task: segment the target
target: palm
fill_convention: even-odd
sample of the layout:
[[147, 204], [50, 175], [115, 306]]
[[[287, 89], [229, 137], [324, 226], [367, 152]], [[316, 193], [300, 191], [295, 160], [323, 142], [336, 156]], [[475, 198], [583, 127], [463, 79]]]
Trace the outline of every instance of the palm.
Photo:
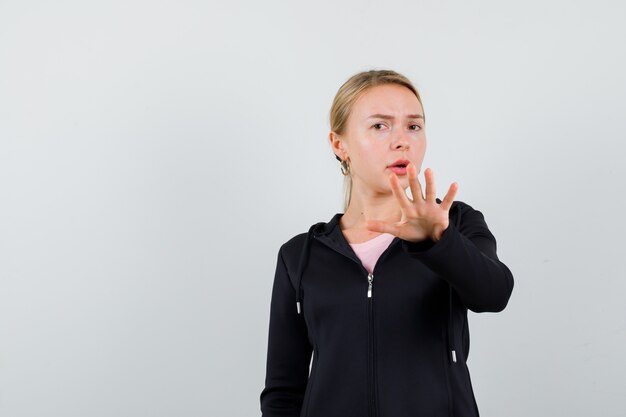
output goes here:
[[426, 182], [426, 194], [424, 198], [421, 186], [417, 177], [417, 169], [412, 162], [407, 167], [407, 174], [413, 198], [412, 200], [408, 197], [400, 185], [396, 174], [392, 173], [389, 178], [392, 190], [400, 206], [402, 213], [401, 220], [394, 223], [389, 223], [377, 220], [367, 220], [367, 229], [383, 233], [390, 233], [404, 240], [417, 242], [428, 238], [437, 241], [448, 226], [449, 220], [448, 214], [459, 186], [456, 182], [451, 185], [440, 205], [436, 201], [436, 194], [433, 174], [430, 168], [426, 169], [424, 173]]

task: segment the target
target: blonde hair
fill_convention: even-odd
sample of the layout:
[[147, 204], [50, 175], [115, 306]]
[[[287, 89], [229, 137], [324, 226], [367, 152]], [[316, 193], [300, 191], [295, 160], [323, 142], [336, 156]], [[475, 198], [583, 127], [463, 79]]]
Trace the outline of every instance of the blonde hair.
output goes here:
[[[417, 89], [408, 78], [403, 75], [391, 70], [371, 70], [358, 73], [349, 78], [338, 90], [332, 103], [330, 111], [330, 129], [338, 135], [344, 134], [347, 128], [348, 119], [354, 104], [361, 95], [368, 89], [376, 86], [388, 84], [395, 84], [403, 86], [411, 90], [416, 96], [423, 109], [423, 104], [421, 98]], [[344, 176], [344, 213], [349, 206], [352, 190], [352, 176], [349, 174]]]

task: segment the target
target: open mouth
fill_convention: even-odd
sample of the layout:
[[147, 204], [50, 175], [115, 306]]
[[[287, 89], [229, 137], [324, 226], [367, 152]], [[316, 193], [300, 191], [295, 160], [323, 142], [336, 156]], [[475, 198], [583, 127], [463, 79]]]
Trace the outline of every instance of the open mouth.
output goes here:
[[409, 160], [403, 159], [398, 159], [388, 166], [388, 168], [392, 169], [393, 168], [402, 169], [406, 169], [406, 168], [410, 162]]
[[407, 169], [405, 164], [396, 164], [398, 165], [393, 165], [388, 167], [388, 169], [398, 175], [400, 175], [402, 176], [407, 174]]

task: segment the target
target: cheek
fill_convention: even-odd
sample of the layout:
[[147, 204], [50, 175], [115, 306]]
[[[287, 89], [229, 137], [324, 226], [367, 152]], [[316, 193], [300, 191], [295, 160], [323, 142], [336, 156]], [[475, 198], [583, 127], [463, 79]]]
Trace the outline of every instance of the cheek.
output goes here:
[[363, 138], [363, 141], [371, 145], [375, 146], [384, 141], [387, 140], [389, 135], [390, 135], [390, 131], [377, 131], [373, 129], [371, 130], [366, 130], [361, 133], [361, 137]]
[[358, 148], [353, 150], [358, 154], [360, 160], [369, 165], [376, 162], [378, 157], [384, 150], [385, 145], [382, 141], [371, 138], [364, 136], [360, 142]]
[[417, 154], [422, 154], [425, 152], [427, 145], [425, 139], [419, 139], [415, 144], [415, 150]]

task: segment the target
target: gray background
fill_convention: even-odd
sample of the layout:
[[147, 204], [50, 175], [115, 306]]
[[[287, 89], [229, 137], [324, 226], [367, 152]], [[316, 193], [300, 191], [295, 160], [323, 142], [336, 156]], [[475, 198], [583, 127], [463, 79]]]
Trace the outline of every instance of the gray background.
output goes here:
[[4, 2], [0, 1], [0, 411], [2, 417], [34, 416], [259, 416], [259, 397], [264, 381], [271, 285], [279, 246], [296, 234], [342, 210], [342, 176], [328, 144], [328, 112], [336, 90], [351, 75], [361, 70], [391, 68], [408, 76], [423, 94], [428, 145], [423, 168], [433, 167], [439, 195], [455, 180], [460, 184], [457, 198], [482, 211], [498, 242], [498, 255], [512, 270], [517, 283], [507, 308], [499, 314], [470, 312], [471, 350], [468, 362], [481, 416], [625, 416], [626, 331], [624, 297], [624, 177], [625, 50], [624, 7], [619, 1], [390, 1], [298, 2], [114, 1]]

